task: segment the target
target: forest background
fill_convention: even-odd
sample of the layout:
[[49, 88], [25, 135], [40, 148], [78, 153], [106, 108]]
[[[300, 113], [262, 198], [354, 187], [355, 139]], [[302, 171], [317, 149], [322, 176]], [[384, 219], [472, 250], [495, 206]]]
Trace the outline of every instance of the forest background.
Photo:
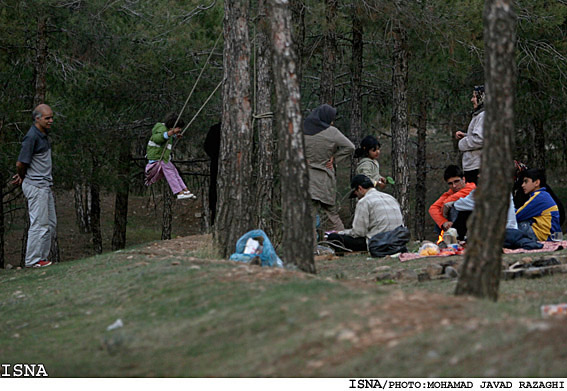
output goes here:
[[[112, 249], [124, 248], [129, 195], [148, 195], [150, 191], [143, 186], [144, 153], [151, 127], [171, 111], [179, 111], [202, 70], [205, 69], [184, 113], [186, 123], [194, 115], [223, 78], [223, 53], [221, 43], [214, 45], [223, 30], [224, 11], [222, 2], [174, 1], [12, 1], [0, 1], [0, 206], [0, 264], [4, 266], [4, 234], [20, 226], [13, 222], [24, 205], [20, 190], [9, 185], [22, 138], [31, 125], [31, 109], [43, 100], [53, 108], [56, 119], [52, 133], [56, 190], [73, 192], [78, 226], [85, 232], [92, 233], [93, 252], [100, 253], [103, 248], [100, 224], [100, 192], [115, 195], [115, 219]], [[414, 238], [424, 239], [431, 224], [425, 213], [428, 201], [440, 193], [441, 173], [446, 165], [461, 161], [452, 134], [465, 129], [470, 119], [472, 86], [483, 83], [484, 58], [482, 12], [484, 1], [296, 1], [291, 2], [294, 27], [293, 34], [301, 79], [301, 108], [304, 115], [324, 101], [338, 107], [337, 126], [356, 144], [366, 134], [375, 134], [383, 144], [382, 173], [392, 173], [398, 184], [391, 190], [400, 200]], [[567, 166], [566, 101], [567, 5], [565, 1], [515, 1], [517, 23], [515, 137], [514, 158], [534, 167], [546, 168], [555, 190], [565, 201], [565, 173]], [[252, 103], [255, 116], [251, 187], [257, 193], [253, 224], [266, 230], [277, 244], [281, 236], [281, 212], [279, 203], [277, 137], [268, 137], [272, 120], [261, 115], [275, 111], [270, 74], [262, 74], [262, 60], [269, 57], [270, 47], [265, 39], [266, 23], [263, 1], [251, 2], [247, 27], [253, 54], [248, 59], [255, 73]], [[204, 108], [175, 149], [175, 156], [192, 185], [207, 189], [208, 160], [202, 148], [208, 128], [221, 119], [222, 97], [218, 92]], [[165, 188], [162, 239], [171, 237], [171, 195]], [[407, 116], [409, 142], [401, 148], [394, 136], [401, 112]], [[400, 100], [396, 86], [400, 75], [406, 84], [404, 99]], [[390, 167], [397, 153], [405, 156], [405, 167]], [[339, 198], [345, 195], [349, 173], [343, 173], [347, 180], [340, 181]], [[203, 204], [203, 230], [209, 229], [207, 207]], [[433, 160], [425, 151], [438, 151]], [[400, 110], [400, 101], [408, 104]]]

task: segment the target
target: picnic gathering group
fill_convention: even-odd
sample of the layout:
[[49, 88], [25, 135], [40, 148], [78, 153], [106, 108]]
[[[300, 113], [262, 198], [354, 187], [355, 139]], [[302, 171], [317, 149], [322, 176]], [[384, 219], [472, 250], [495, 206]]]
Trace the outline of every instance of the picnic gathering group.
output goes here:
[[[378, 234], [391, 232], [405, 225], [398, 200], [383, 191], [388, 182], [380, 173], [379, 160], [381, 144], [372, 134], [363, 138], [358, 148], [333, 125], [338, 111], [328, 104], [323, 104], [312, 111], [304, 120], [305, 153], [309, 172], [309, 190], [312, 201], [314, 239], [317, 244], [316, 222], [319, 209], [326, 215], [329, 233], [325, 240], [337, 251], [368, 251], [369, 240]], [[48, 258], [52, 239], [55, 234], [57, 221], [52, 188], [53, 182], [52, 171], [51, 144], [48, 137], [53, 121], [53, 111], [47, 104], [40, 104], [32, 112], [33, 124], [23, 139], [12, 184], [21, 185], [28, 205], [30, 223], [25, 261], [27, 269], [52, 265]], [[474, 208], [474, 196], [480, 173], [484, 139], [483, 134], [485, 90], [483, 85], [474, 87], [471, 100], [473, 107], [472, 118], [466, 133], [458, 130], [455, 134], [462, 157], [462, 168], [451, 164], [445, 169], [444, 180], [449, 188], [428, 209], [438, 232], [455, 228], [461, 241], [466, 240], [467, 221]], [[533, 241], [547, 241], [558, 237], [565, 216], [563, 205], [547, 185], [545, 171], [538, 169], [528, 169], [518, 162], [514, 193], [510, 195], [507, 223], [507, 234]], [[181, 130], [185, 124], [177, 115], [173, 114], [154, 126], [146, 151], [146, 185], [151, 185], [164, 176], [177, 199], [196, 199], [195, 195], [189, 191], [171, 160], [172, 140], [182, 136]], [[349, 160], [353, 154], [360, 159], [350, 185], [350, 198], [358, 198], [351, 227], [346, 229], [339, 215], [336, 200], [336, 167], [341, 161]], [[219, 132], [221, 126], [215, 128]]]

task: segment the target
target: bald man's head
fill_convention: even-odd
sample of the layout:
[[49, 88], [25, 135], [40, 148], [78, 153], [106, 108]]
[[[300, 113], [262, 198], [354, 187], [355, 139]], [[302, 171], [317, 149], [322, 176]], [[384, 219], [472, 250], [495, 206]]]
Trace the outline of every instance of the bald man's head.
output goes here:
[[48, 105], [44, 104], [40, 104], [34, 109], [32, 113], [34, 124], [38, 129], [44, 133], [47, 133], [50, 128], [53, 121], [53, 114], [52, 110]]

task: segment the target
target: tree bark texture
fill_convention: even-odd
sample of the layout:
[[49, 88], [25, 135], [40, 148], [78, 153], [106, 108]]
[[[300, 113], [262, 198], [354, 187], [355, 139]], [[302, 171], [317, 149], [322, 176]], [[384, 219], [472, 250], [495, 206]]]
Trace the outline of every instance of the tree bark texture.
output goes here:
[[253, 132], [251, 124], [251, 97], [249, 60], [250, 60], [250, 43], [248, 29], [248, 1], [226, 0], [224, 4], [225, 13], [224, 20], [224, 63], [223, 105], [219, 167], [217, 217], [215, 225], [215, 242], [222, 255], [226, 257], [234, 251], [237, 239], [253, 227], [254, 200], [251, 191], [253, 181], [251, 152], [253, 145]]
[[422, 98], [420, 105], [420, 110], [418, 122], [417, 133], [416, 169], [416, 193], [415, 213], [414, 220], [415, 224], [414, 233], [416, 239], [421, 241], [425, 239], [425, 222], [426, 200], [426, 194], [427, 190], [426, 186], [427, 172], [426, 162], [427, 110], [427, 102], [426, 98]]
[[457, 295], [470, 295], [497, 300], [501, 265], [502, 250], [514, 168], [512, 151], [514, 130], [514, 102], [516, 71], [514, 55], [515, 45], [515, 17], [512, 7], [512, 0], [486, 0], [484, 12], [485, 74], [486, 98], [485, 103], [486, 111], [484, 123], [484, 140], [482, 174], [479, 179], [479, 185], [475, 194], [475, 205], [464, 264], [456, 289]]
[[112, 250], [114, 251], [125, 248], [126, 244], [127, 221], [128, 211], [128, 204], [130, 180], [130, 162], [131, 152], [130, 137], [125, 137], [120, 139], [120, 151], [119, 160], [116, 168], [118, 172], [118, 184], [116, 188], [114, 218], [114, 226], [112, 242]]
[[395, 182], [394, 191], [395, 196], [400, 205], [405, 224], [409, 223], [409, 176], [408, 149], [409, 140], [408, 119], [408, 103], [407, 99], [408, 79], [408, 63], [407, 32], [399, 22], [394, 22], [397, 24], [393, 31], [393, 75], [392, 79], [393, 95], [393, 102], [391, 126], [392, 130], [392, 170]]
[[47, 87], [46, 84], [47, 62], [48, 51], [47, 36], [47, 17], [43, 16], [39, 16], [38, 19], [36, 45], [36, 57], [34, 73], [35, 73], [34, 83], [34, 87], [35, 92], [34, 96], [33, 107], [45, 102], [46, 92]]
[[166, 180], [162, 184], [163, 198], [163, 206], [162, 227], [162, 231], [161, 240], [170, 240], [172, 236], [172, 224], [173, 216], [172, 210], [173, 200], [174, 196]]
[[280, 171], [282, 199], [283, 241], [283, 258], [286, 263], [295, 265], [301, 270], [311, 273], [316, 273], [313, 255], [311, 204], [309, 193], [309, 180], [303, 140], [299, 82], [297, 78], [296, 57], [292, 43], [291, 30], [291, 13], [289, 9], [289, 0], [270, 0], [271, 26], [272, 30], [271, 37], [273, 48], [273, 65], [276, 96], [277, 118], [277, 126], [280, 143]]
[[269, 21], [266, 14], [266, 0], [259, 0], [259, 13], [256, 38], [257, 56], [256, 62], [257, 66], [257, 87], [255, 113], [258, 126], [257, 161], [258, 173], [256, 191], [256, 209], [257, 227], [265, 231], [269, 237], [273, 237], [275, 229], [274, 203], [274, 179], [275, 174], [274, 163], [275, 150], [277, 145], [275, 141], [273, 125], [271, 101], [273, 80], [271, 69], [271, 54], [269, 38]]
[[337, 47], [336, 30], [337, 10], [338, 0], [325, 0], [325, 24], [323, 48], [322, 59], [322, 67], [320, 79], [320, 104], [326, 103], [333, 106], [335, 99], [335, 73], [338, 51]]

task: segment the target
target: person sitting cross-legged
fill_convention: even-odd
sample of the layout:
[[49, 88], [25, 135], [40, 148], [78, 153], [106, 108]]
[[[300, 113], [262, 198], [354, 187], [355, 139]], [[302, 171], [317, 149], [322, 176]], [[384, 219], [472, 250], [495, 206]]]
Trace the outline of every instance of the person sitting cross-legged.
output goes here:
[[395, 198], [388, 194], [375, 190], [372, 180], [364, 175], [360, 174], [353, 177], [351, 184], [352, 192], [350, 198], [358, 197], [352, 228], [335, 233], [330, 234], [327, 239], [331, 244], [334, 250], [341, 253], [345, 248], [354, 251], [368, 251], [368, 240], [378, 233], [391, 231], [403, 224], [403, 218], [399, 204]]
[[544, 241], [551, 240], [552, 235], [556, 232], [561, 232], [559, 212], [558, 206], [551, 196], [546, 190], [546, 175], [542, 170], [536, 169], [529, 169], [524, 172], [522, 188], [525, 194], [529, 194], [530, 198], [516, 211], [516, 218], [519, 230], [524, 232], [540, 241]]
[[[446, 203], [450, 205], [455, 201], [466, 196], [477, 187], [474, 182], [467, 183], [461, 168], [455, 165], [450, 165], [445, 169], [444, 176], [444, 181], [449, 185], [449, 190], [442, 194], [429, 208], [429, 213], [436, 224], [438, 233], [442, 230], [446, 231], [454, 225], [462, 225], [466, 227], [466, 221], [471, 212], [454, 213], [452, 216], [442, 213]], [[464, 240], [461, 234], [459, 239]], [[460, 229], [461, 233], [464, 231]]]

